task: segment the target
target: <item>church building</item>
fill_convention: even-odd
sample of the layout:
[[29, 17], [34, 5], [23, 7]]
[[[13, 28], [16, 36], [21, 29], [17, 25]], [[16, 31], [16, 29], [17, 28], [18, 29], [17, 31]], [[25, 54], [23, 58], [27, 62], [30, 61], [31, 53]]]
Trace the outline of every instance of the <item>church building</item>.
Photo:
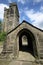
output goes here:
[[[16, 3], [10, 3], [9, 8], [10, 9], [5, 8], [4, 11], [4, 30], [7, 34], [7, 36], [5, 42], [3, 46], [3, 53], [10, 54], [8, 55], [12, 55], [12, 57], [14, 57], [16, 59], [23, 60], [32, 61], [39, 59], [37, 60], [42, 63], [43, 59], [43, 30], [40, 29], [36, 27], [29, 23], [29, 20], [28, 22], [24, 20], [23, 20], [21, 24], [19, 21], [19, 13], [18, 8]], [[31, 60], [29, 60], [29, 59], [30, 59]], [[26, 65], [26, 64], [25, 63], [25, 65]]]

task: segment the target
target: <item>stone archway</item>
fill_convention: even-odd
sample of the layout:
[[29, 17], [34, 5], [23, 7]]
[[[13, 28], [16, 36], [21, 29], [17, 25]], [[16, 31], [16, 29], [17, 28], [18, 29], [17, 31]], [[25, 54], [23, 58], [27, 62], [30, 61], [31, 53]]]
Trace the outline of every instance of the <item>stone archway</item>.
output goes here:
[[[36, 41], [35, 38], [32, 32], [27, 29], [22, 29], [21, 31], [20, 30], [18, 34], [19, 51], [27, 52], [33, 55], [34, 57], [39, 56], [37, 55], [37, 47], [36, 47]], [[25, 40], [26, 43], [24, 44], [23, 38], [27, 38]], [[26, 41], [27, 41], [27, 42]]]
[[[19, 51], [21, 51], [31, 53], [34, 57], [34, 49], [33, 51], [34, 48], [32, 39], [31, 39], [29, 35], [29, 37], [25, 34], [26, 35], [23, 34], [23, 36], [21, 34], [19, 38]], [[22, 36], [28, 37], [25, 39], [24, 37]]]

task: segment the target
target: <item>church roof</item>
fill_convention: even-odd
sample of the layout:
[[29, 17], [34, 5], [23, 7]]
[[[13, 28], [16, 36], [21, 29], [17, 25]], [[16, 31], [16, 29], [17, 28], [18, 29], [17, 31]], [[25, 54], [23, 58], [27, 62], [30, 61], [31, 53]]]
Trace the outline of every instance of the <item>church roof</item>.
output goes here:
[[22, 21], [24, 22], [20, 23], [20, 24], [9, 32], [7, 34], [11, 33], [13, 31], [21, 25], [22, 25], [22, 23], [25, 23], [41, 31], [42, 33], [43, 31], [43, 30], [40, 29], [34, 26], [28, 22], [24, 20]]

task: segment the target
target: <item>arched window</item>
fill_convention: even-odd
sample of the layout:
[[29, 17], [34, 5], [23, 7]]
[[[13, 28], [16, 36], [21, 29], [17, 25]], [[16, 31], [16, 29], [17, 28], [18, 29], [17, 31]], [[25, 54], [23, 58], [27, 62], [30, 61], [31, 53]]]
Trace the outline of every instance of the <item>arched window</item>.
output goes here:
[[26, 45], [27, 47], [28, 43], [28, 40], [26, 35], [23, 35], [22, 38], [22, 45]]

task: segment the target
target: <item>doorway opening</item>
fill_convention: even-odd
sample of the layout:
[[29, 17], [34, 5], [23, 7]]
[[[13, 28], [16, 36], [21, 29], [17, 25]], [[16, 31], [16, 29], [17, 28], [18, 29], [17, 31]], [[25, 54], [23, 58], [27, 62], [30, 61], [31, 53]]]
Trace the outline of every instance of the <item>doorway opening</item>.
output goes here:
[[19, 51], [25, 52], [29, 53], [35, 57], [37, 55], [38, 57], [37, 53], [36, 42], [36, 41], [34, 36], [32, 32], [27, 29], [23, 29], [18, 33], [19, 43]]

